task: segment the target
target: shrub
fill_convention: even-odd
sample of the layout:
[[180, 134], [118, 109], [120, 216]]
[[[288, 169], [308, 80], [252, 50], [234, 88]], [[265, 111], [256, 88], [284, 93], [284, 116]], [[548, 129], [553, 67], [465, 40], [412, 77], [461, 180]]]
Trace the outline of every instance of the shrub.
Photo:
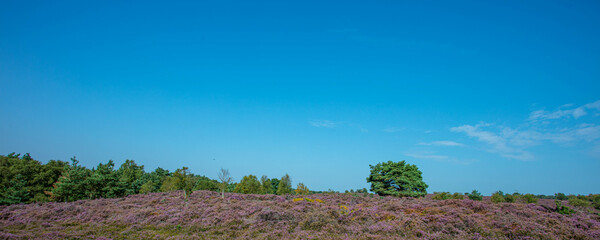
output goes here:
[[573, 213], [576, 212], [568, 207], [564, 206], [560, 200], [555, 200], [556, 207], [556, 211], [561, 214], [568, 215]]
[[591, 194], [590, 193], [589, 198], [592, 203], [592, 206], [597, 209], [600, 209], [600, 194]]
[[504, 201], [510, 203], [516, 202], [515, 201], [518, 195], [505, 194], [503, 197], [504, 197]]
[[462, 199], [460, 200], [464, 199], [464, 195], [457, 192], [455, 192], [451, 197], [451, 199]]
[[437, 193], [433, 193], [435, 194], [432, 198], [432, 199], [437, 200], [443, 200], [450, 199], [452, 197], [449, 192], [435, 192]]
[[522, 200], [523, 198], [526, 203], [537, 203], [538, 200], [535, 195], [531, 194], [526, 194], [522, 196]]
[[309, 189], [302, 183], [298, 183], [297, 188], [295, 190], [296, 195], [306, 195], [310, 193]]
[[472, 200], [481, 201], [483, 199], [481, 194], [476, 190], [474, 190], [469, 194], [467, 194], [468, 198]]
[[505, 195], [500, 191], [493, 193], [491, 197], [491, 201], [495, 203], [505, 202], [505, 199], [503, 195]]
[[580, 207], [590, 207], [592, 205], [591, 202], [588, 201], [581, 198], [573, 198], [569, 199], [569, 204], [573, 206]]
[[563, 193], [556, 193], [555, 195], [555, 199], [560, 200], [566, 200], [568, 199], [566, 195]]

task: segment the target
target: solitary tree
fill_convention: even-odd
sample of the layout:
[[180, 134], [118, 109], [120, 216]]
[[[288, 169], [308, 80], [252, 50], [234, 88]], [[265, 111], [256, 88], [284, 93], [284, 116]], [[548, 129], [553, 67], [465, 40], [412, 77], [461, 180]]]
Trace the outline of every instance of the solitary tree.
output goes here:
[[422, 172], [418, 170], [417, 165], [406, 164], [405, 161], [397, 162], [388, 161], [388, 162], [379, 163], [375, 166], [369, 165], [371, 169], [370, 171], [370, 175], [367, 179], [367, 182], [371, 183], [370, 191], [374, 192], [380, 195], [389, 195], [403, 197], [422, 197], [426, 195], [426, 190], [428, 186], [422, 179]]
[[222, 197], [224, 200], [224, 193], [228, 186], [233, 180], [230, 176], [229, 171], [226, 169], [221, 168], [219, 174], [218, 172], [218, 177], [220, 181], [219, 187], [222, 193]]

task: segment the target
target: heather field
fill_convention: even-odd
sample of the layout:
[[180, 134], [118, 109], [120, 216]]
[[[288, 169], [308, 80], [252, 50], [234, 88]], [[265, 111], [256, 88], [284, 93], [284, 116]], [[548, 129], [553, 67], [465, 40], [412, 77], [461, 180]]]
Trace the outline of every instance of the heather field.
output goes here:
[[180, 190], [173, 192], [142, 194], [113, 199], [83, 200], [65, 203], [55, 202], [39, 204], [19, 204], [0, 207], [0, 239], [230, 239], [235, 238], [252, 239], [600, 239], [600, 215], [592, 208], [574, 208], [576, 213], [565, 215], [555, 212], [553, 200], [541, 200], [536, 204], [514, 203], [493, 203], [486, 199], [482, 201], [462, 200], [434, 200], [427, 198], [401, 198], [362, 194], [315, 194], [302, 197], [294, 196], [239, 194], [227, 193], [225, 200], [221, 199], [219, 193], [210, 191], [195, 191], [185, 204]]

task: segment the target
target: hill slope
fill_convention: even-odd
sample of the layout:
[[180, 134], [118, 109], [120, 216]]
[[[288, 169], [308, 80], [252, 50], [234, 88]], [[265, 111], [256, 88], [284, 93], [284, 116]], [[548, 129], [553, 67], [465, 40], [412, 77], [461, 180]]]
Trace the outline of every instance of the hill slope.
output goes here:
[[181, 192], [157, 193], [114, 199], [84, 200], [68, 203], [23, 204], [0, 207], [0, 239], [61, 239], [65, 238], [100, 239], [110, 238], [117, 239], [165, 238], [178, 239], [220, 239], [243, 238], [276, 239], [372, 239], [376, 238], [409, 239], [425, 238], [430, 239], [528, 239], [600, 239], [600, 217], [596, 210], [580, 209], [573, 215], [562, 215], [552, 211], [547, 201], [536, 204], [508, 203], [494, 204], [488, 201], [414, 199], [371, 196], [364, 197], [345, 194], [320, 194], [307, 196], [310, 200], [302, 200], [273, 195], [254, 195], [228, 194], [223, 201], [217, 192], [197, 191], [192, 194], [187, 205], [182, 199]]

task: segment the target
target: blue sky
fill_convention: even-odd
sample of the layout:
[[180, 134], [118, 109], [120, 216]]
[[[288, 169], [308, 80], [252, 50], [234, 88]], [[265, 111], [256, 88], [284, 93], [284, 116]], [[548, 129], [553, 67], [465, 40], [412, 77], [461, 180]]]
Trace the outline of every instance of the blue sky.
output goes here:
[[289, 173], [294, 185], [301, 181], [313, 190], [368, 188], [369, 163], [405, 160], [420, 167], [430, 191], [466, 192], [477, 189], [486, 194], [497, 190], [552, 194], [556, 192], [583, 194], [600, 192], [600, 40], [600, 4], [596, 1], [511, 1], [493, 2], [471, 1], [366, 2], [362, 1], [331, 2], [319, 1], [288, 2], [208, 1], [186, 2], [126, 1], [105, 2], [73, 1], [1, 1], [0, 12], [0, 153], [27, 152], [42, 162], [76, 156], [87, 168], [112, 159], [119, 164], [131, 158], [150, 171], [158, 167], [174, 170], [186, 165], [195, 173], [215, 178], [220, 167], [229, 169], [236, 181], [249, 174], [277, 177]]

